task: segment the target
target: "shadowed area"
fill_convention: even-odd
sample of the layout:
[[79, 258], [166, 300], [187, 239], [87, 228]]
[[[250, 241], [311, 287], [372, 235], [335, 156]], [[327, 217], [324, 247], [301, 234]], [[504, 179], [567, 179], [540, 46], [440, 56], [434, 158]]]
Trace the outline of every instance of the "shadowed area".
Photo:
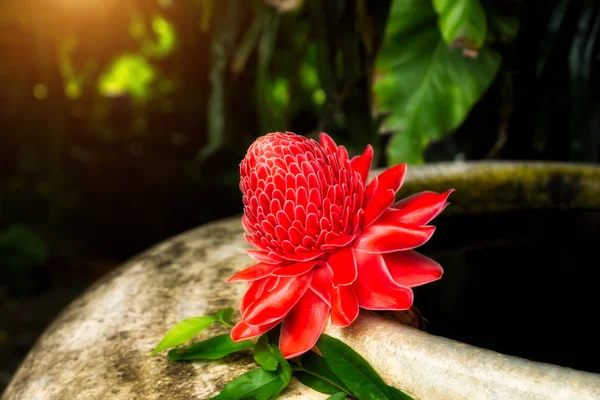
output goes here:
[[597, 267], [597, 246], [600, 241], [600, 211], [548, 210], [442, 217], [435, 222], [438, 227], [435, 239], [420, 249], [445, 267], [445, 275], [442, 280], [416, 290], [416, 304], [430, 323], [429, 332], [481, 347], [512, 355], [587, 371], [600, 372], [600, 367], [597, 362], [599, 331], [593, 320], [597, 310], [597, 284], [600, 273]]

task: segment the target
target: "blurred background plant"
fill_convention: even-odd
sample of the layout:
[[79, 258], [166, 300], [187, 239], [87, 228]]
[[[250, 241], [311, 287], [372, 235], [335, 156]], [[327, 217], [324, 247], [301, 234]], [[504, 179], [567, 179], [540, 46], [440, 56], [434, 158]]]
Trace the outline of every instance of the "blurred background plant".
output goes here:
[[94, 280], [134, 254], [167, 237], [213, 219], [242, 212], [238, 187], [238, 164], [253, 139], [269, 131], [288, 130], [314, 137], [324, 130], [355, 153], [371, 142], [376, 150], [378, 166], [407, 162], [413, 164], [444, 160], [521, 159], [598, 162], [600, 157], [600, 87], [598, 83], [600, 4], [592, 0], [263, 0], [246, 1], [224, 0], [3, 0], [0, 7], [0, 222], [0, 391], [36, 337], [60, 309]]

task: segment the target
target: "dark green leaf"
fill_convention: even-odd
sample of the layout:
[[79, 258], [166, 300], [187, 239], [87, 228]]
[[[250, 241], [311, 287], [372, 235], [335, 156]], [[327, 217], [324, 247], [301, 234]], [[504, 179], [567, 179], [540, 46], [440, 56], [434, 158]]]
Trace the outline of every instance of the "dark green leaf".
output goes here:
[[267, 400], [272, 398], [279, 393], [282, 380], [281, 379], [281, 373], [269, 371], [260, 368], [248, 372], [236, 378], [228, 383], [224, 388], [220, 394], [212, 398], [214, 400], [240, 400], [244, 399]]
[[233, 313], [233, 308], [228, 308], [210, 316], [195, 317], [184, 320], [180, 322], [165, 335], [151, 354], [152, 356], [165, 349], [177, 346], [186, 342], [191, 339], [214, 322], [220, 322], [232, 327], [231, 317]]
[[313, 352], [308, 352], [303, 355], [301, 360], [302, 366], [295, 374], [296, 378], [305, 385], [308, 386], [317, 391], [328, 394], [334, 394], [341, 391], [350, 392], [348, 388], [344, 384], [333, 372], [324, 358]]
[[277, 395], [288, 386], [292, 376], [291, 368], [288, 362], [283, 356], [278, 347], [270, 345], [270, 350], [272, 355], [276, 358], [280, 365], [278, 371], [280, 374], [280, 383], [278, 389], [273, 397]]
[[296, 370], [293, 375], [304, 385], [312, 389], [321, 393], [328, 394], [334, 394], [339, 393], [340, 389], [329, 382], [315, 375], [305, 372], [301, 370]]
[[346, 393], [342, 392], [337, 392], [339, 393], [336, 393], [331, 396], [329, 396], [327, 400], [342, 400], [346, 399], [347, 396]]
[[279, 363], [277, 359], [272, 353], [268, 340], [267, 336], [261, 336], [257, 342], [254, 348], [254, 359], [260, 366], [266, 370], [271, 371], [275, 371]]
[[487, 31], [487, 24], [485, 12], [479, 0], [433, 0], [434, 7], [439, 16], [438, 25], [443, 37], [447, 44], [462, 44], [463, 42], [469, 47], [476, 49], [480, 48], [485, 42]]
[[392, 400], [414, 400], [410, 396], [406, 394], [394, 387], [388, 385], [388, 389], [390, 393], [391, 397]]
[[257, 363], [262, 366], [263, 369], [270, 371], [275, 371], [276, 369], [280, 377], [280, 383], [274, 397], [287, 387], [291, 379], [292, 373], [291, 368], [287, 361], [276, 346], [269, 344], [268, 338], [265, 334], [257, 341], [254, 351], [254, 358]]
[[390, 395], [388, 387], [368, 362], [351, 348], [339, 340], [324, 334], [322, 334], [317, 344], [319, 349], [333, 372], [342, 380], [352, 393], [362, 400], [388, 400]]
[[176, 349], [169, 351], [168, 356], [170, 361], [202, 359], [208, 359], [213, 360], [222, 358], [232, 353], [243, 350], [253, 348], [253, 343], [247, 340], [234, 343], [229, 334], [223, 334], [206, 340], [195, 343], [183, 349]]
[[376, 61], [377, 72], [380, 77], [375, 86], [379, 112], [390, 112], [390, 116], [384, 123], [383, 130], [396, 132], [389, 144], [388, 160], [391, 165], [403, 162], [421, 163], [423, 150], [430, 141], [438, 139], [460, 126], [470, 111], [492, 83], [501, 63], [501, 56], [485, 47], [480, 49], [475, 58], [465, 57], [461, 49], [451, 48], [445, 43], [437, 27], [437, 15], [430, 1], [414, 0], [404, 0], [393, 3], [385, 41]]

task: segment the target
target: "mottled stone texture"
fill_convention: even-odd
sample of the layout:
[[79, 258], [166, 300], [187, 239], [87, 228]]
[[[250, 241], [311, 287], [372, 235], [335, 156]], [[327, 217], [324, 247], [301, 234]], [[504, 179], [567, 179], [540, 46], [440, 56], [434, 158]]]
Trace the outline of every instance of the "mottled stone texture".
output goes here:
[[[97, 283], [66, 309], [46, 331], [26, 358], [4, 395], [4, 400], [96, 400], [205, 399], [219, 392], [226, 382], [255, 366], [248, 353], [232, 355], [221, 361], [182, 363], [167, 363], [164, 353], [151, 359], [147, 356], [166, 331], [181, 319], [211, 313], [228, 306], [237, 307], [246, 285], [242, 283], [228, 284], [223, 281], [236, 271], [253, 264], [246, 254], [239, 217], [209, 224], [171, 239], [138, 256]], [[363, 313], [357, 323], [343, 330], [329, 327], [327, 332], [344, 340], [369, 360], [388, 382], [423, 400], [448, 399], [571, 399], [575, 400], [600, 399], [600, 376], [507, 356], [430, 335], [368, 313]], [[600, 171], [594, 167], [493, 164], [456, 164], [421, 167], [410, 170], [403, 194], [428, 187], [428, 181], [436, 191], [453, 186], [460, 190], [452, 200], [459, 210], [480, 211], [482, 207], [511, 209], [520, 198], [540, 207], [598, 206], [600, 199]], [[294, 382], [282, 397], [290, 399], [321, 399], [325, 397]], [[505, 191], [503, 196], [493, 196], [497, 201], [475, 201], [500, 191]], [[216, 327], [199, 338], [224, 332], [222, 327]]]

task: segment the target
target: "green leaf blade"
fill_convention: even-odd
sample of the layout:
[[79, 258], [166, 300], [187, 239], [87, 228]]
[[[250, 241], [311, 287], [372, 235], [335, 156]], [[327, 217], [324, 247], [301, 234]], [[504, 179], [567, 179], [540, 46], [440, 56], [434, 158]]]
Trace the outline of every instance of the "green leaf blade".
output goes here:
[[292, 375], [292, 371], [290, 366], [288, 362], [277, 347], [271, 345], [270, 348], [271, 354], [276, 358], [280, 365], [278, 371], [280, 374], [280, 383], [276, 392], [273, 396], [274, 398], [289, 385]]
[[450, 45], [462, 44], [460, 42], [466, 42], [466, 46], [475, 49], [481, 48], [485, 42], [487, 33], [487, 22], [485, 12], [479, 0], [432, 0], [435, 10], [439, 16], [438, 23], [440, 31], [446, 43]]
[[391, 399], [392, 400], [413, 400], [413, 398], [396, 388], [388, 385], [388, 389], [390, 393]]
[[254, 348], [254, 360], [264, 369], [270, 371], [276, 371], [279, 363], [278, 359], [273, 355], [269, 344], [267, 336], [261, 336], [257, 342]]
[[347, 398], [347, 397], [346, 393], [342, 392], [338, 392], [328, 397], [327, 400], [343, 400]]
[[256, 343], [254, 350], [254, 360], [265, 370], [271, 372], [277, 371], [279, 375], [280, 381], [276, 391], [274, 392], [273, 398], [288, 386], [292, 376], [292, 371], [290, 365], [277, 347], [269, 344], [267, 335], [262, 335]]
[[351, 391], [346, 386], [334, 373], [329, 366], [324, 358], [313, 352], [307, 352], [302, 357], [301, 362], [302, 366], [294, 375], [300, 382], [316, 391], [327, 394], [335, 394], [341, 391], [348, 393]]
[[169, 351], [168, 356], [170, 361], [190, 360], [202, 359], [213, 360], [220, 359], [232, 353], [252, 348], [254, 345], [251, 341], [245, 340], [246, 341], [235, 342], [231, 339], [230, 334], [222, 334], [200, 342], [195, 343], [183, 349], [176, 349]]
[[460, 49], [448, 47], [437, 27], [438, 17], [430, 1], [404, 0], [393, 3], [385, 40], [376, 60], [376, 69], [379, 77], [374, 88], [379, 112], [390, 113], [389, 117], [382, 126], [382, 130], [396, 132], [388, 144], [388, 164], [404, 163], [417, 164], [423, 162], [423, 151], [427, 144], [440, 138], [458, 128], [492, 83], [500, 67], [502, 57], [486, 47], [480, 48], [475, 58], [466, 57]]
[[231, 318], [232, 318], [234, 311], [233, 307], [228, 307], [214, 314], [214, 317], [217, 322], [220, 322], [227, 326], [232, 327], [235, 325]]
[[220, 394], [212, 398], [212, 400], [240, 400], [244, 399], [267, 400], [272, 398], [278, 394], [281, 382], [280, 374], [260, 368], [248, 372], [230, 381], [223, 389]]
[[316, 391], [324, 394], [328, 394], [332, 395], [340, 392], [340, 389], [329, 382], [319, 377], [309, 373], [301, 371], [296, 371], [293, 376], [304, 385]]
[[362, 400], [388, 400], [390, 396], [388, 387], [377, 373], [365, 359], [348, 346], [339, 340], [327, 335], [323, 334], [317, 343], [319, 350], [323, 353], [324, 357], [332, 371], [339, 377], [350, 390], [355, 395]]
[[189, 318], [179, 322], [164, 336], [150, 355], [151, 357], [163, 350], [180, 345], [188, 341], [215, 322], [220, 322], [228, 326], [233, 326], [233, 322], [231, 320], [234, 310], [230, 307], [220, 311], [213, 315]]

